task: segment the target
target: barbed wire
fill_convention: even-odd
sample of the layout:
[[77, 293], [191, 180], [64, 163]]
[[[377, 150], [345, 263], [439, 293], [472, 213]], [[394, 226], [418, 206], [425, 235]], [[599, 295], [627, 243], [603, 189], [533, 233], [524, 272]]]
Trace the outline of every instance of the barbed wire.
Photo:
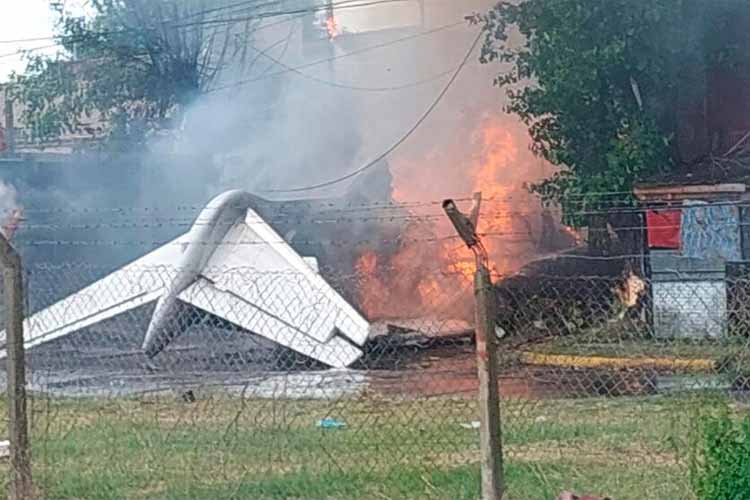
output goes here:
[[[275, 201], [258, 198], [258, 205], [260, 209], [265, 208], [279, 210], [282, 214], [284, 209], [290, 208], [311, 210], [315, 209], [331, 211], [349, 210], [354, 211], [385, 210], [398, 210], [423, 207], [441, 207], [444, 200], [406, 201], [401, 202], [397, 201], [353, 201], [342, 198], [334, 200], [320, 200], [310, 199]], [[197, 212], [205, 209], [211, 212], [212, 208], [196, 204], [165, 206], [125, 206], [103, 207], [65, 207], [49, 208], [29, 206], [23, 208], [25, 213], [80, 213], [84, 214], [97, 213], [111, 214], [141, 212], [145, 214], [158, 213], [163, 213], [171, 211], [180, 212]], [[460, 202], [472, 201], [472, 197], [462, 195], [450, 198], [455, 201]], [[16, 208], [3, 208], [0, 212], [13, 212]], [[245, 208], [247, 207], [231, 204], [229, 208]], [[493, 201], [491, 197], [485, 201]], [[503, 197], [503, 201], [511, 200]]]
[[[308, 224], [342, 224], [364, 222], [401, 222], [405, 223], [418, 222], [426, 223], [441, 220], [447, 220], [444, 213], [425, 214], [407, 213], [403, 215], [345, 216], [336, 216], [324, 213], [308, 213], [301, 212], [294, 214], [290, 213], [284, 214], [277, 213], [266, 216], [248, 214], [241, 218], [249, 222], [283, 223]], [[196, 220], [191, 217], [167, 217], [156, 215], [142, 216], [114, 222], [108, 217], [95, 220], [88, 219], [85, 223], [66, 222], [57, 224], [54, 219], [44, 218], [44, 222], [32, 222], [33, 218], [25, 217], [22, 226], [27, 229], [47, 228], [51, 229], [108, 227], [117, 228], [160, 226], [198, 226], [213, 224], [203, 220]], [[510, 219], [516, 217], [526, 217], [537, 214], [533, 212], [482, 212], [483, 221], [494, 221]], [[217, 221], [216, 226], [232, 226], [237, 221]]]
[[[259, 201], [256, 209], [273, 211], [268, 217], [280, 220], [285, 218], [294, 219], [305, 219], [343, 213], [395, 211], [412, 211], [420, 209], [438, 209], [444, 200], [401, 202], [348, 202], [343, 200], [339, 202], [311, 202], [306, 200], [277, 202], [267, 200]], [[197, 213], [204, 210], [211, 212], [211, 207], [197, 205], [178, 205], [174, 207], [161, 206], [77, 207], [64, 207], [46, 208], [30, 206], [22, 208], [25, 214], [53, 214], [127, 216], [140, 213], [143, 217], [157, 217], [163, 214], [178, 213]], [[627, 214], [643, 214], [650, 211], [684, 211], [717, 207], [729, 207], [750, 208], [750, 201], [743, 200], [704, 203], [691, 203], [665, 207], [648, 205], [615, 209], [590, 210], [586, 209], [565, 211], [568, 216], [579, 216]], [[489, 209], [485, 206], [493, 204], [508, 206], [528, 197], [517, 197], [489, 198], [481, 200], [485, 208], [481, 213], [490, 217], [497, 216], [529, 216], [538, 214], [546, 208], [540, 202], [537, 209], [531, 208], [525, 210]], [[378, 216], [373, 219], [434, 218], [443, 216], [442, 210], [432, 213], [413, 213], [408, 215]], [[471, 197], [456, 197], [451, 199], [457, 202], [471, 202]], [[355, 220], [372, 219], [372, 217], [351, 217], [339, 217], [343, 220]], [[0, 213], [13, 213], [17, 208], [2, 208]], [[561, 207], [553, 207], [559, 211]]]
[[[24, 240], [19, 238], [19, 242], [26, 246], [163, 246], [168, 245], [183, 246], [187, 244], [203, 246], [266, 246], [276, 244], [287, 244], [287, 241], [282, 238], [275, 240], [238, 241], [216, 240], [143, 240], [105, 240], [101, 239], [83, 240]], [[292, 239], [295, 245], [347, 247], [362, 245], [372, 245], [376, 246], [392, 244], [431, 243], [439, 243], [458, 240], [460, 236], [448, 235], [446, 236], [434, 236], [419, 238], [412, 237], [390, 238], [373, 238], [333, 240], [319, 239]], [[510, 240], [505, 237], [514, 235], [514, 233], [497, 232], [480, 233], [480, 236], [490, 238], [503, 237], [503, 243], [535, 243], [535, 240], [527, 239]]]

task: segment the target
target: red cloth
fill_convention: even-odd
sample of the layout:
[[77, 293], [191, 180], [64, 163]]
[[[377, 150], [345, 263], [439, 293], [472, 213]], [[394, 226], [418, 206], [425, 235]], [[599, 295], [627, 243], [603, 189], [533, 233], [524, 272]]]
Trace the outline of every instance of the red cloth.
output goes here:
[[676, 249], [680, 249], [680, 240], [681, 210], [650, 210], [646, 212], [647, 232], [647, 236], [649, 248]]

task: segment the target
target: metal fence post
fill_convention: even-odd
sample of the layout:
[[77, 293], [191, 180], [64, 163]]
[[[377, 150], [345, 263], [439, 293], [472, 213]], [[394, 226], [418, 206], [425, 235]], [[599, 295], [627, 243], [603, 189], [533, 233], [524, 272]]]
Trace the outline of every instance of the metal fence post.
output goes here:
[[475, 331], [477, 364], [479, 384], [478, 400], [480, 415], [481, 491], [482, 500], [499, 500], [503, 498], [505, 487], [503, 469], [502, 436], [499, 406], [497, 351], [497, 340], [495, 335], [496, 301], [495, 293], [488, 267], [488, 256], [476, 231], [482, 194], [476, 193], [474, 197], [474, 204], [468, 217], [461, 213], [452, 200], [444, 201], [443, 208], [462, 239], [475, 254], [476, 268], [474, 283], [475, 305]]
[[10, 455], [11, 475], [9, 487], [9, 500], [28, 500], [32, 498], [33, 488], [32, 484], [27, 419], [27, 405], [25, 385], [25, 364], [23, 322], [24, 308], [22, 263], [19, 255], [1, 232], [0, 235], [0, 264], [3, 268], [5, 303], [7, 395], [8, 400]]

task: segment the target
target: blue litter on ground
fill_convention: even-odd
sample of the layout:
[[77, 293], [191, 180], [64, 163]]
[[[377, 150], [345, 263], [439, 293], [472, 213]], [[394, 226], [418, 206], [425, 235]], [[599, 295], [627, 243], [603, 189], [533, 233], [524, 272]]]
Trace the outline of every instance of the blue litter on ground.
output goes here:
[[339, 429], [344, 428], [348, 425], [344, 422], [333, 418], [325, 418], [317, 422], [317, 426], [326, 429]]

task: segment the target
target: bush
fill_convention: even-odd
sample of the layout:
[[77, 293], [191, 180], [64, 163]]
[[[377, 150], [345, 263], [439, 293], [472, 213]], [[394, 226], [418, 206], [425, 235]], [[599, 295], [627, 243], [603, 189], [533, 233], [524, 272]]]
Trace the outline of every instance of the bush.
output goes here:
[[700, 500], [750, 500], [750, 417], [746, 417], [741, 421], [733, 420], [727, 410], [700, 418], [700, 427], [691, 463], [691, 480], [696, 497]]

